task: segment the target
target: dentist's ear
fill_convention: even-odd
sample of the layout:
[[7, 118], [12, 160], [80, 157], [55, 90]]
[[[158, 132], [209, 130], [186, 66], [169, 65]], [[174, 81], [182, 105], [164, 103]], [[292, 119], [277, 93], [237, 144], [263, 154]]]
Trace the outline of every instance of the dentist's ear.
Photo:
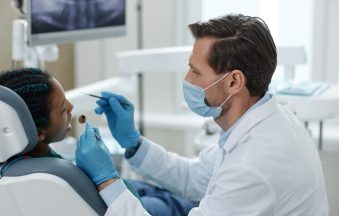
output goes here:
[[234, 70], [232, 71], [231, 71], [228, 79], [225, 79], [226, 86], [225, 91], [227, 91], [228, 94], [235, 95], [239, 93], [245, 86], [246, 88], [246, 79], [242, 71], [238, 70]]

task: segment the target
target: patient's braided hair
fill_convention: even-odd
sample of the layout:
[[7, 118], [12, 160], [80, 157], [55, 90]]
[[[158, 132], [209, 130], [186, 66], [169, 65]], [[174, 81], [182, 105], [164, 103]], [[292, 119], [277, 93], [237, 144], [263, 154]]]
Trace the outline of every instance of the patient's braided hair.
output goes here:
[[30, 111], [34, 121], [37, 129], [47, 128], [49, 124], [49, 116], [51, 109], [49, 105], [50, 97], [52, 90], [51, 75], [47, 73], [47, 72], [37, 68], [26, 68], [22, 69], [7, 71], [0, 73], [0, 85], [4, 86], [12, 90], [18, 94], [26, 103]]

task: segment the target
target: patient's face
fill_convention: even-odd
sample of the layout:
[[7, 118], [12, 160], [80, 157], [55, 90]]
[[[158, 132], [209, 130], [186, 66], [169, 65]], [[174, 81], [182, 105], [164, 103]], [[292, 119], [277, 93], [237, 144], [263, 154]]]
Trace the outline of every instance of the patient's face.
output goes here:
[[50, 116], [49, 127], [43, 131], [45, 136], [44, 143], [48, 144], [52, 142], [62, 141], [66, 136], [67, 132], [71, 130], [71, 126], [70, 122], [72, 117], [71, 113], [73, 106], [65, 97], [64, 91], [62, 87], [58, 81], [53, 78], [52, 80], [53, 88], [52, 93], [49, 100], [51, 108]]

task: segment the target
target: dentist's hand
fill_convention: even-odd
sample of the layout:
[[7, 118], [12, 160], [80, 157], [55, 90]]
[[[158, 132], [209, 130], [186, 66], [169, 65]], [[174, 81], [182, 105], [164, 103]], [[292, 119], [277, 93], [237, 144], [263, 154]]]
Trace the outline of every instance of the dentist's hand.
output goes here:
[[134, 120], [134, 107], [132, 103], [131, 103], [125, 98], [123, 96], [108, 92], [102, 92], [102, 96], [108, 99], [101, 99], [97, 101], [98, 106], [95, 110], [96, 113], [99, 114], [105, 113], [110, 130], [113, 136], [123, 148], [128, 148], [136, 146], [140, 137], [139, 131], [135, 129]]
[[84, 132], [81, 136], [76, 151], [76, 165], [86, 173], [91, 179], [93, 183], [97, 186], [102, 183], [110, 179], [115, 178], [119, 178], [119, 174], [116, 170], [112, 157], [110, 154], [108, 149], [101, 139], [98, 129], [93, 127], [92, 123], [87, 123], [86, 128]]

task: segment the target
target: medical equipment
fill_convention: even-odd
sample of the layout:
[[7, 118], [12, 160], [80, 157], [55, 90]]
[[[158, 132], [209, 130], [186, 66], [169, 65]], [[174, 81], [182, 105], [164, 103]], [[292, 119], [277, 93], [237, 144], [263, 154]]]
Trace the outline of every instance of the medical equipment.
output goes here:
[[95, 102], [93, 102], [93, 97], [88, 97], [87, 93], [94, 95], [99, 95], [103, 91], [113, 91], [119, 94], [123, 93], [123, 95], [127, 95], [132, 99], [136, 92], [136, 80], [132, 77], [120, 77], [118, 78], [106, 79], [102, 81], [76, 88], [65, 92], [66, 97], [74, 106], [72, 113], [74, 117], [75, 116], [80, 115], [86, 112], [93, 112], [96, 106]]
[[[102, 94], [105, 99], [101, 101], [101, 99], [97, 101], [98, 106], [95, 110], [96, 114], [100, 115], [104, 113], [106, 117], [109, 128], [113, 136], [123, 148], [128, 148], [133, 147], [137, 145], [140, 138], [140, 132], [135, 128], [134, 121], [134, 105], [130, 102], [124, 97], [110, 92], [103, 92]], [[117, 118], [118, 115], [121, 118]]]
[[96, 95], [87, 93], [83, 93], [83, 94], [93, 97], [105, 100], [107, 100], [107, 99], [101, 96]]
[[40, 216], [48, 214], [53, 216], [66, 215], [104, 215], [107, 208], [99, 196], [94, 186], [86, 175], [79, 169], [71, 163], [63, 159], [46, 157], [36, 158], [25, 156], [25, 154], [35, 148], [38, 140], [38, 136], [34, 122], [24, 101], [14, 92], [6, 87], [0, 86], [0, 118], [2, 119], [0, 123], [0, 168], [1, 172], [0, 181], [0, 203], [1, 215], [35, 215]]
[[17, 8], [20, 14], [20, 20], [13, 20], [12, 61], [12, 68], [21, 67], [38, 67], [43, 68], [45, 60], [50, 62], [58, 60], [59, 52], [58, 47], [54, 44], [74, 42], [81, 40], [86, 40], [126, 35], [126, 0], [114, 0], [104, 1], [100, 0], [92, 1], [83, 1], [69, 0], [63, 1], [55, 0], [51, 1], [37, 0], [17, 0], [12, 3], [13, 7]]
[[[83, 94], [96, 98], [104, 100], [108, 100], [109, 99], [101, 96], [100, 96], [92, 94], [82, 92]], [[127, 105], [128, 107], [129, 103], [125, 103], [122, 101], [120, 101], [120, 105], [121, 104], [125, 106]]]
[[82, 124], [86, 123], [86, 116], [84, 115], [80, 115], [78, 119], [79, 123]]
[[115, 36], [121, 36], [126, 34], [126, 0], [104, 0], [88, 1], [66, 0], [62, 1], [58, 0], [52, 0], [48, 1], [42, 0], [28, 0], [27, 10], [28, 30], [28, 34], [29, 44], [32, 46], [46, 44], [54, 44], [67, 43], [76, 41], [110, 37]]
[[51, 62], [58, 60], [59, 55], [59, 51], [57, 45], [50, 45], [31, 47], [28, 46], [27, 31], [27, 21], [23, 19], [18, 19], [13, 21], [12, 28], [12, 36], [13, 34], [12, 43], [12, 68], [21, 67], [44, 67], [44, 61]]
[[202, 150], [208, 146], [217, 144], [218, 142], [220, 137], [220, 133], [222, 130], [218, 124], [213, 120], [209, 120], [205, 122], [196, 134], [193, 140], [194, 146], [194, 151], [197, 156]]

